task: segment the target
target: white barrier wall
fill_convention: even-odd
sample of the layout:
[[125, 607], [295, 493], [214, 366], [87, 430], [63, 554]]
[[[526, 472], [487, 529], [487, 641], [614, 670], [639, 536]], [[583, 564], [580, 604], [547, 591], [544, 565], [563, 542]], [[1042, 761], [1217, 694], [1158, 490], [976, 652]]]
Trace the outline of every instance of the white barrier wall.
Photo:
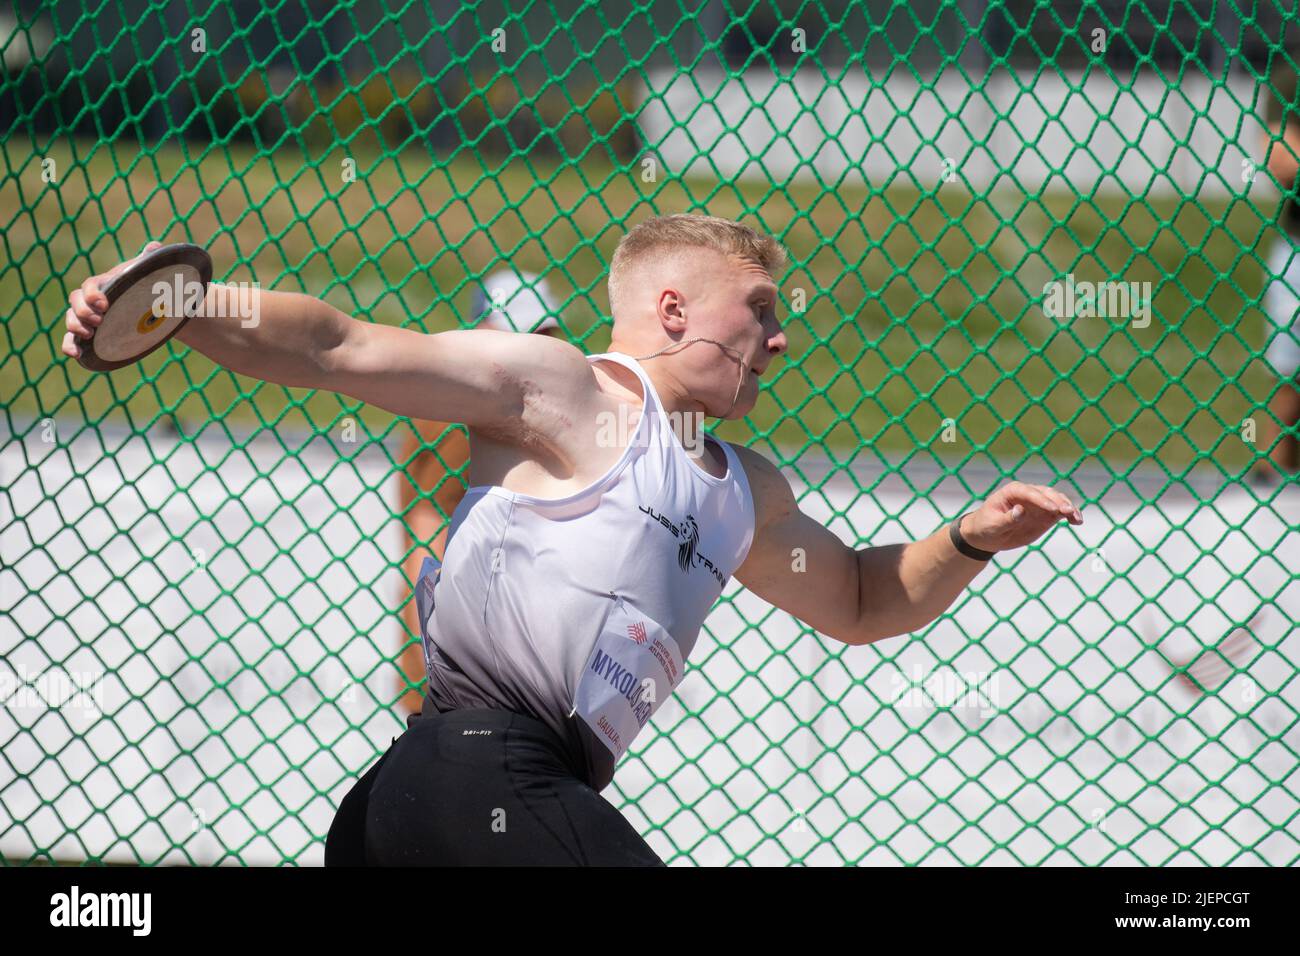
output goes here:
[[[733, 78], [719, 71], [652, 71], [641, 89], [639, 123], [646, 152], [659, 155], [670, 174], [751, 178], [761, 182], [820, 178], [827, 183], [865, 178], [874, 185], [932, 187], [954, 174], [977, 192], [1006, 187], [1034, 194], [1043, 189], [1068, 189], [1085, 196], [1097, 190], [1124, 190], [1135, 195], [1167, 193], [1225, 195], [1246, 191], [1242, 162], [1260, 163], [1262, 126], [1254, 115], [1262, 88], [1248, 74], [1232, 73], [1217, 87], [1203, 74], [1191, 75], [1180, 85], [1148, 71], [1120, 84], [1101, 71], [1070, 74], [999, 71], [968, 80], [953, 68], [924, 85], [901, 67], [882, 79], [851, 69], [828, 80], [819, 70], [800, 70], [788, 81], [761, 69]], [[1260, 175], [1253, 188], [1268, 188]]]

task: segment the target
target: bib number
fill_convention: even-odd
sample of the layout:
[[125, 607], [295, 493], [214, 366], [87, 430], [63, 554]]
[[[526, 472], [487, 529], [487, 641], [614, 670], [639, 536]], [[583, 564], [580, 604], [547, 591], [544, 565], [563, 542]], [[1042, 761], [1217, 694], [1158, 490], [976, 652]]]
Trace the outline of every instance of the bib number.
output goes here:
[[684, 662], [677, 643], [668, 632], [653, 620], [616, 598], [616, 603], [598, 637], [580, 678], [575, 697], [574, 710], [618, 761], [632, 741], [666, 698], [670, 696], [684, 675]]

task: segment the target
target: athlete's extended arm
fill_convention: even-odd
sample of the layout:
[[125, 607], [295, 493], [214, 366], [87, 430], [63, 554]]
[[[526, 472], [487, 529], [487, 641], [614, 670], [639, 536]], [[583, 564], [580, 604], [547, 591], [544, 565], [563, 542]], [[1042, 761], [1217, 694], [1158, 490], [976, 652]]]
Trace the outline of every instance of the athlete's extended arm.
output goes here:
[[[954, 548], [946, 528], [915, 542], [853, 550], [822, 525], [800, 511], [787, 480], [768, 460], [750, 450], [737, 447], [755, 499], [756, 529], [750, 552], [735, 576], [746, 588], [827, 636], [853, 646], [921, 629], [944, 612], [987, 563], [965, 556]], [[1049, 488], [1013, 482], [1000, 489], [962, 522], [962, 535], [971, 546], [986, 551], [1006, 550], [1031, 543], [1064, 518], [1078, 525], [1083, 519], [1067, 497]]]
[[[491, 429], [527, 427], [529, 415], [539, 413], [537, 394], [554, 404], [566, 403], [575, 391], [593, 385], [590, 368], [578, 348], [549, 336], [529, 336], [485, 329], [459, 330], [430, 334], [353, 319], [319, 299], [297, 293], [256, 290], [256, 322], [239, 315], [223, 316], [224, 298], [215, 282], [209, 288], [202, 314], [188, 322], [176, 338], [225, 367], [247, 376], [287, 386], [323, 389], [348, 395], [400, 415]], [[70, 295], [62, 352], [74, 357], [80, 352], [75, 338], [92, 336], [108, 303], [99, 287], [129, 262], [109, 272], [89, 279]]]

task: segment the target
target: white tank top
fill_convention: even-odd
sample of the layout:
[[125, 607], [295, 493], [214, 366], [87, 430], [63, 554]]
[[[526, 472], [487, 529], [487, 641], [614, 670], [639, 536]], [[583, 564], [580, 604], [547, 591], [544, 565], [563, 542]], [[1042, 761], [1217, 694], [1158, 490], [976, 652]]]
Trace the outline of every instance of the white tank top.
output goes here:
[[748, 482], [734, 449], [720, 441], [729, 470], [721, 479], [705, 473], [675, 435], [651, 381], [634, 358], [611, 352], [587, 357], [589, 362], [612, 361], [631, 369], [643, 384], [644, 409], [634, 427], [620, 428], [636, 415], [635, 405], [607, 423], [611, 435], [631, 435], [622, 456], [603, 476], [581, 491], [561, 499], [542, 499], [492, 486], [471, 487], [452, 515], [443, 565], [427, 558], [417, 589], [428, 674], [427, 710], [491, 707], [533, 716], [557, 732], [595, 790], [604, 789], [632, 738], [679, 683], [702, 623], [752, 544], [755, 512]]

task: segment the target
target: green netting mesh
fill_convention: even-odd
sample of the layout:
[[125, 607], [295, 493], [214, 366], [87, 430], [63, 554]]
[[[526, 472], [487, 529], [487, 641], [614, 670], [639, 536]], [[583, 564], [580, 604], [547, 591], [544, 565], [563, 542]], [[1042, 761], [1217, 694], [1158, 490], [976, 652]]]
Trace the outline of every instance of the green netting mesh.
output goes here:
[[282, 4], [49, 1], [0, 14], [3, 143], [0, 392], [7, 431], [0, 446], [0, 854], [9, 861], [318, 862], [336, 801], [400, 730], [398, 654], [414, 639], [396, 613], [409, 595], [400, 493], [411, 424], [340, 398], [242, 380], [173, 342], [136, 368], [94, 377], [57, 355], [67, 289], [158, 239], [205, 244], [221, 278], [313, 293], [359, 318], [438, 331], [467, 324], [473, 286], [502, 265], [541, 273], [562, 296], [565, 332], [590, 353], [609, 344], [604, 272], [618, 237], [647, 214], [696, 210], [746, 221], [781, 238], [795, 263], [781, 283], [791, 355], [768, 376], [755, 413], [717, 432], [772, 457], [790, 477], [803, 508], [859, 548], [925, 535], [1012, 476], [1057, 485], [1084, 504], [1087, 523], [996, 561], [937, 623], [912, 636], [850, 649], [819, 636], [730, 583], [698, 643], [687, 678], [631, 752], [607, 794], [671, 863], [1296, 863], [1299, 495], [1293, 479], [1258, 486], [1243, 479], [1277, 445], [1287, 331], [1269, 322], [1272, 277], [1289, 266], [1292, 214], [1263, 160], [1269, 125], [1296, 107], [1290, 4], [847, 2], [478, 5], [300, 0]]

